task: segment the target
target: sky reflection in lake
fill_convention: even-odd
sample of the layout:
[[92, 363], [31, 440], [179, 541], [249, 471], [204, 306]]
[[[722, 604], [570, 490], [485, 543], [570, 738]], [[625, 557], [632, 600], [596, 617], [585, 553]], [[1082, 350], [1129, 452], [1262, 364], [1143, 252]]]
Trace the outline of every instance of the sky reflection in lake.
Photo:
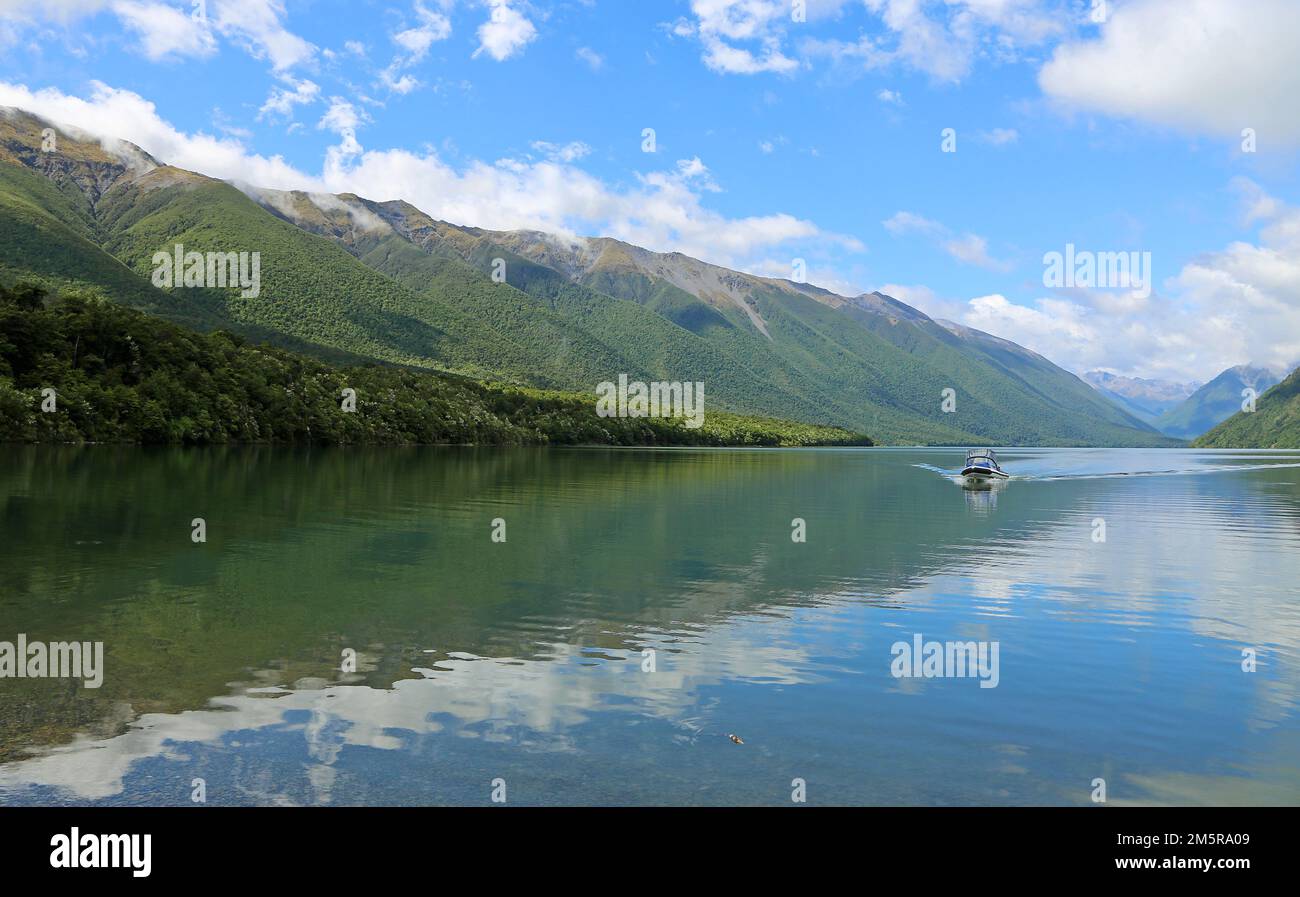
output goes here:
[[[23, 450], [0, 477], [5, 539], [0, 550], [0, 637], [104, 640], [108, 675], [97, 692], [50, 680], [0, 680], [0, 802], [189, 803], [192, 779], [205, 778], [209, 803], [488, 804], [492, 779], [506, 779], [510, 804], [789, 804], [792, 778], [806, 779], [811, 804], [1089, 804], [1093, 778], [1106, 778], [1110, 803], [1299, 803], [1296, 696], [1300, 683], [1300, 454], [1256, 452], [1029, 450], [1003, 454], [1013, 481], [994, 494], [966, 494], [943, 475], [961, 462], [955, 450], [607, 451], [348, 450]], [[999, 642], [999, 686], [981, 690], [976, 679], [894, 679], [890, 646], [920, 633], [925, 639]], [[189, 542], [192, 517], [208, 520], [208, 544]], [[344, 647], [359, 652], [357, 673], [337, 672]], [[507, 519], [507, 543], [489, 541], [492, 518]], [[792, 518], [807, 520], [807, 543], [791, 542]], [[1242, 648], [1258, 651], [1258, 671], [1242, 672]], [[655, 651], [655, 671], [643, 671], [644, 650]]]

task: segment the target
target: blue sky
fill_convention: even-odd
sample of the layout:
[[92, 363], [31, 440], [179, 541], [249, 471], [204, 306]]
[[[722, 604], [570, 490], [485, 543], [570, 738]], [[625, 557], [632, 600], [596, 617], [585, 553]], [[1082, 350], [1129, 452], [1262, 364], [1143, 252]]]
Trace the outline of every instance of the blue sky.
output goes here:
[[[1138, 376], [1206, 380], [1231, 363], [1256, 362], [1283, 368], [1300, 360], [1300, 216], [1297, 212], [1300, 4], [1276, 0], [808, 0], [803, 22], [796, 0], [331, 2], [208, 0], [197, 13], [189, 0], [0, 0], [0, 102], [140, 144], [166, 162], [256, 184], [407, 199], [431, 214], [462, 224], [606, 235], [763, 274], [790, 276], [792, 258], [806, 258], [810, 280], [846, 294], [880, 288], [931, 313], [1014, 339], [1075, 371], [1102, 368]], [[1045, 287], [1043, 255], [1071, 244], [1088, 251], [1151, 253], [1152, 290]], [[942, 131], [956, 132], [956, 152], [942, 152]], [[1244, 151], [1242, 129], [1255, 129], [1255, 150]], [[655, 153], [642, 151], [646, 128], [655, 130]]]

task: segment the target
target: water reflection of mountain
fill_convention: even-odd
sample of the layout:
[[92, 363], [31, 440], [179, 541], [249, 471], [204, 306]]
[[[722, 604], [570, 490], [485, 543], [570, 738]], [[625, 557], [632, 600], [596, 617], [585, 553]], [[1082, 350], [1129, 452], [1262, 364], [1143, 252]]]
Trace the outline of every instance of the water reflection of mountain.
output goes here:
[[[779, 637], [802, 608], [874, 605], [888, 610], [926, 599], [919, 587], [940, 574], [978, 575], [973, 590], [993, 613], [1011, 613], [1024, 582], [1058, 583], [1057, 614], [1142, 624], [1158, 616], [1171, 596], [1192, 601], [1190, 629], [1218, 640], [1264, 642], [1294, 671], [1297, 636], [1294, 606], [1279, 607], [1283, 579], [1295, 582], [1296, 560], [1261, 572], [1261, 548], [1295, 536], [1294, 472], [1187, 478], [1173, 491], [1158, 478], [1017, 483], [974, 514], [957, 488], [899, 451], [709, 452], [399, 450], [298, 452], [262, 449], [195, 451], [92, 450], [21, 452], [0, 478], [5, 538], [0, 553], [6, 628], [44, 637], [104, 640], [111, 674], [99, 692], [67, 689], [67, 683], [0, 682], [0, 755], [12, 758], [26, 745], [119, 735], [131, 719], [156, 714], [101, 756], [137, 756], [194, 725], [227, 726], [233, 709], [255, 726], [260, 714], [318, 707], [322, 693], [308, 688], [271, 700], [240, 695], [247, 686], [337, 681], [340, 649], [355, 647], [366, 660], [359, 675], [331, 688], [331, 713], [373, 703], [357, 720], [357, 734], [419, 724], [419, 709], [471, 720], [518, 717], [520, 725], [554, 733], [615, 692], [668, 718], [691, 701], [695, 684], [745, 678], [801, 683], [816, 679], [818, 665]], [[666, 652], [677, 682], [631, 678], [644, 646]], [[1294, 708], [1293, 687], [1261, 701], [1261, 721]], [[584, 650], [609, 671], [598, 677], [571, 675]], [[198, 515], [208, 520], [208, 544], [191, 544], [189, 522]], [[1092, 544], [1090, 523], [1100, 513], [1110, 522], [1107, 544]], [[507, 519], [508, 543], [490, 542], [489, 521]], [[807, 544], [789, 539], [794, 516], [807, 520]]]
[[[882, 600], [948, 562], [948, 544], [973, 537], [949, 483], [898, 476], [903, 465], [876, 462], [859, 453], [744, 452], [740, 453], [420, 450], [294, 452], [266, 449], [159, 451], [103, 448], [50, 454], [24, 450], [3, 476], [5, 534], [0, 554], [7, 618], [32, 637], [86, 637], [105, 641], [113, 674], [99, 693], [78, 692], [65, 710], [84, 720], [104, 701], [126, 701], [139, 712], [191, 709], [257, 669], [274, 667], [291, 677], [330, 675], [344, 646], [367, 647], [378, 657], [366, 684], [382, 688], [405, 676], [427, 648], [491, 657], [544, 658], [549, 643], [638, 650], [649, 632], [686, 630], [770, 605], [799, 607], [850, 584], [864, 600]], [[792, 517], [808, 520], [809, 542], [796, 546], [790, 539]], [[208, 543], [193, 545], [188, 524], [196, 516], [207, 520]], [[507, 518], [507, 544], [489, 542], [489, 521]], [[68, 699], [36, 686], [40, 705], [62, 706]], [[905, 512], [918, 501], [940, 511], [923, 519]], [[998, 526], [1012, 538], [1018, 527], [1010, 507]], [[3, 743], [22, 742], [21, 732], [9, 731]], [[34, 724], [47, 708], [32, 708]]]

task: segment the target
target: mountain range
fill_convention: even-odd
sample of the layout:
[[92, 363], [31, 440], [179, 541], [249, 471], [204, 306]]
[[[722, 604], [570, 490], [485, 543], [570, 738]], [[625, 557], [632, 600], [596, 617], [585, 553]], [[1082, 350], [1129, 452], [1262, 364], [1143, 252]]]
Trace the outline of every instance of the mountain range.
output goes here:
[[1176, 407], [1190, 397], [1202, 384], [1194, 382], [1182, 383], [1164, 380], [1128, 377], [1101, 370], [1094, 370], [1086, 373], [1083, 379], [1107, 397], [1145, 423], [1151, 424], [1164, 413]]
[[1300, 449], [1300, 368], [1258, 397], [1253, 411], [1241, 410], [1198, 438], [1193, 444], [1198, 447], [1217, 448], [1233, 448]]
[[1247, 389], [1252, 390], [1257, 398], [1282, 379], [1278, 374], [1267, 368], [1249, 365], [1239, 365], [1227, 369], [1199, 388], [1185, 400], [1173, 408], [1167, 410], [1153, 421], [1152, 425], [1167, 435], [1183, 439], [1195, 439], [1242, 410]]
[[[0, 281], [33, 280], [49, 288], [90, 287], [119, 302], [204, 332], [221, 329], [334, 362], [379, 362], [460, 373], [477, 379], [591, 394], [603, 380], [704, 381], [709, 408], [845, 427], [890, 444], [1176, 445], [1149, 423], [1035, 352], [983, 332], [933, 318], [881, 292], [848, 297], [805, 283], [746, 274], [675, 253], [659, 253], [613, 239], [571, 237], [527, 231], [489, 231], [434, 219], [403, 200], [272, 190], [230, 183], [167, 165], [135, 145], [49, 122], [20, 110], [0, 108]], [[259, 252], [261, 285], [257, 296], [241, 297], [238, 287], [158, 287], [153, 281], [155, 255], [179, 245], [187, 252]]]
[[1191, 441], [1241, 411], [1247, 388], [1259, 396], [1282, 379], [1278, 373], [1266, 367], [1245, 364], [1228, 368], [1205, 384], [1125, 377], [1099, 370], [1088, 372], [1083, 378], [1117, 405], [1167, 436]]

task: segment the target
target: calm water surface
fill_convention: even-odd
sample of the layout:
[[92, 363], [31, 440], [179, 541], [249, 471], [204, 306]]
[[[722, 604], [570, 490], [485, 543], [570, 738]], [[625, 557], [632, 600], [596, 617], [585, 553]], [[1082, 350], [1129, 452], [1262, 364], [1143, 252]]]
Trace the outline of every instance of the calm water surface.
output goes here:
[[[1094, 778], [1105, 778], [1109, 804], [1300, 803], [1300, 453], [1167, 450], [1007, 450], [1003, 463], [1017, 477], [997, 492], [965, 493], [950, 478], [961, 450], [529, 450], [31, 449], [8, 446], [0, 470], [0, 640], [102, 640], [108, 669], [98, 691], [59, 680], [0, 679], [0, 803], [187, 804], [200, 777], [210, 804], [489, 804], [493, 779], [505, 779], [509, 804], [790, 804], [792, 779], [805, 779], [809, 804], [1090, 804]], [[920, 634], [928, 640], [998, 642], [1000, 670], [996, 689], [969, 678], [894, 678], [891, 646]], [[208, 542], [190, 541], [194, 517], [206, 519]], [[344, 649], [357, 652], [357, 672], [339, 672]], [[806, 521], [807, 542], [791, 541], [794, 517]], [[494, 518], [506, 521], [506, 543], [490, 540]], [[1257, 651], [1257, 670], [1242, 671], [1245, 648]]]

